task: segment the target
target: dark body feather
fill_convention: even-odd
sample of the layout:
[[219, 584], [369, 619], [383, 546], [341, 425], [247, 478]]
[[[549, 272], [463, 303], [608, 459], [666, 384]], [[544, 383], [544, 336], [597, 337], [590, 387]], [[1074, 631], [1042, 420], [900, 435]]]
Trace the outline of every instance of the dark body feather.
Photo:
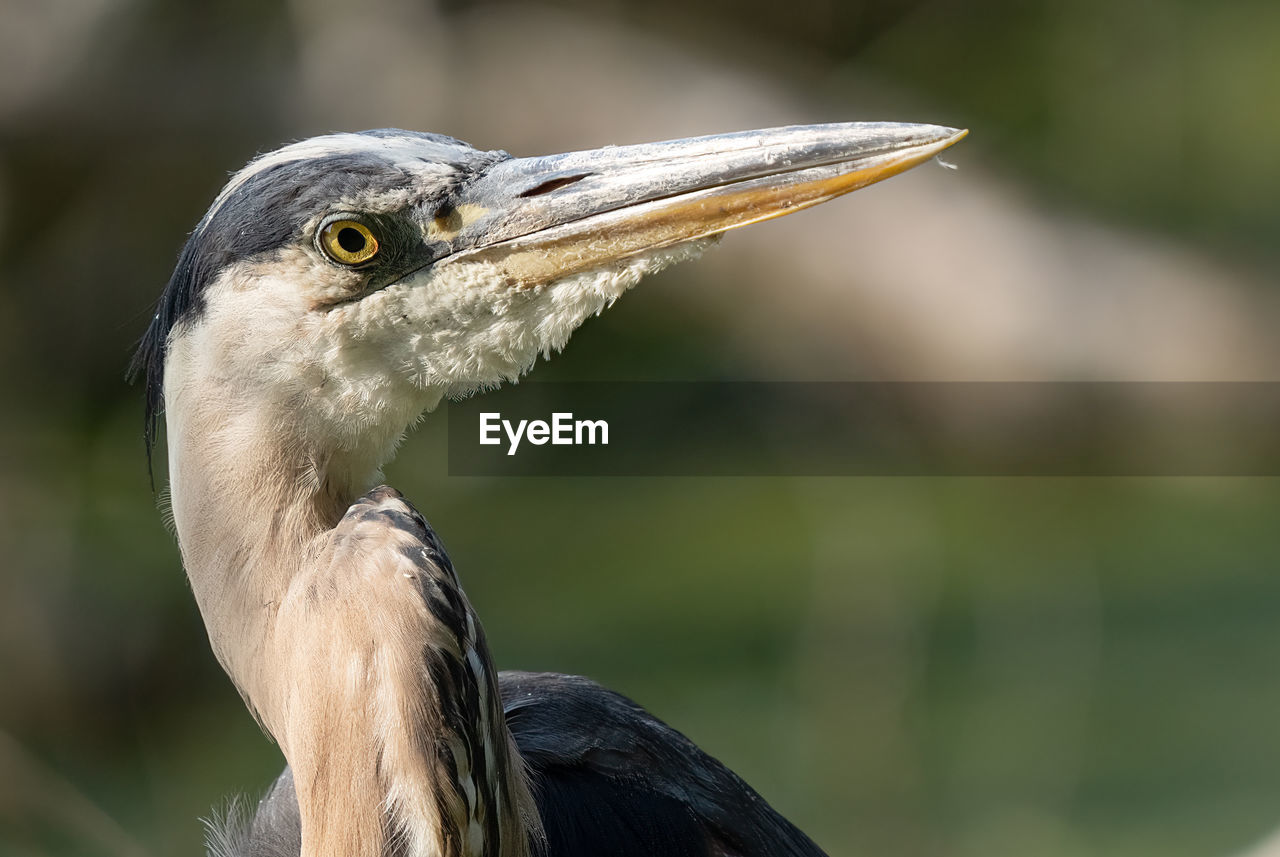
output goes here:
[[634, 702], [583, 677], [543, 673], [506, 672], [499, 677], [507, 723], [532, 774], [535, 793], [547, 836], [547, 857], [629, 857], [722, 855], [736, 857], [823, 857], [824, 852], [729, 769]]
[[[538, 857], [826, 857], [823, 851], [724, 765], [627, 698], [582, 677], [547, 673], [503, 672], [498, 676], [507, 722], [529, 770], [546, 835], [545, 850], [534, 848]], [[298, 813], [291, 772], [286, 769], [259, 805], [243, 849], [249, 857], [297, 857], [301, 846]]]
[[[578, 675], [508, 672], [497, 675], [504, 716], [528, 771], [546, 836], [531, 843], [535, 857], [825, 857], [822, 849], [776, 811], [735, 774], [682, 735], [627, 698]], [[212, 831], [215, 857], [297, 857], [301, 850], [301, 828], [291, 769], [284, 770], [248, 822], [233, 822]], [[448, 572], [435, 578], [445, 597], [430, 601], [437, 619], [465, 625], [467, 605], [442, 544], [425, 519], [393, 490], [381, 486], [354, 504], [338, 530], [369, 519], [369, 509], [388, 499], [403, 503], [404, 514], [379, 512], [378, 525], [402, 531], [430, 550], [414, 554]], [[467, 700], [444, 700], [449, 710], [465, 710]], [[477, 653], [491, 670], [488, 647], [481, 644]]]
[[[546, 839], [533, 838], [534, 857], [825, 857], [824, 852], [725, 766], [631, 700], [582, 677], [549, 673], [505, 672], [497, 676], [505, 720], [527, 767]], [[247, 822], [229, 820], [211, 831], [211, 852], [218, 857], [299, 857], [300, 821], [292, 774], [287, 767]], [[355, 503], [338, 529], [369, 521], [404, 532], [428, 550], [407, 553], [449, 573], [434, 577], [441, 598], [429, 601], [438, 620], [466, 624], [464, 612], [470, 610], [439, 538], [422, 516], [393, 490], [382, 486]], [[389, 500], [403, 503], [404, 514], [369, 510]], [[440, 700], [448, 710], [467, 710], [466, 699]], [[487, 646], [480, 644], [477, 654], [491, 670]]]

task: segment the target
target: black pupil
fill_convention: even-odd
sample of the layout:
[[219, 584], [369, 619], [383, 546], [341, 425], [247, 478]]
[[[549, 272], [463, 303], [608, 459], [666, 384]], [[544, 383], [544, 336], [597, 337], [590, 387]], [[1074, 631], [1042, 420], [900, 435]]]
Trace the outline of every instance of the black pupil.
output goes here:
[[345, 227], [339, 230], [337, 238], [337, 242], [344, 251], [354, 254], [364, 250], [367, 242], [365, 236], [357, 229], [350, 227]]

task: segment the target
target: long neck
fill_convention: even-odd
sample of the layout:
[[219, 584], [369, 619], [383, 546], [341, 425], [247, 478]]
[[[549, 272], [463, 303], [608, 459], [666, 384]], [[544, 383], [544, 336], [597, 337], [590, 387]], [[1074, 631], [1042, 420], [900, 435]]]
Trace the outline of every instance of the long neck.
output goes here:
[[279, 604], [316, 539], [336, 525], [351, 501], [376, 471], [376, 464], [360, 474], [349, 467], [335, 467], [333, 461], [283, 431], [271, 415], [253, 411], [207, 387], [199, 397], [186, 398], [179, 389], [170, 398], [166, 416], [170, 469], [170, 500], [183, 560], [215, 654], [252, 708], [265, 696], [260, 671], [262, 647]]
[[[331, 562], [349, 527], [360, 527], [363, 504], [351, 505], [379, 475], [378, 464], [395, 439], [364, 455], [317, 448], [290, 427], [288, 416], [224, 391], [214, 380], [186, 378], [166, 389], [172, 508], [183, 559], [215, 653], [257, 717], [281, 744], [297, 777], [305, 857], [404, 854], [508, 857], [527, 854], [529, 829], [538, 825], [519, 757], [505, 725], [493, 666], [479, 625], [446, 558], [431, 591], [447, 597], [452, 613], [443, 616], [426, 598], [390, 599], [385, 615], [342, 608], [363, 601], [360, 590], [334, 600], [338, 611], [316, 623], [316, 604], [301, 602], [297, 594], [328, 572], [337, 586], [365, 586], [358, 571]], [[325, 667], [362, 662], [366, 685], [350, 685], [345, 673]], [[429, 686], [419, 679], [424, 665], [434, 673]], [[420, 660], [436, 646], [436, 660]]]

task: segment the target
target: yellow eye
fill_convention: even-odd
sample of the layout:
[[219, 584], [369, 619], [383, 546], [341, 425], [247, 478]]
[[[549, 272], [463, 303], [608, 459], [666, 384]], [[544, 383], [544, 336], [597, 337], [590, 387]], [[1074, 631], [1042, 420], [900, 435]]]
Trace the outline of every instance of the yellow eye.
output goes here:
[[369, 228], [358, 221], [341, 219], [325, 225], [320, 233], [318, 242], [322, 250], [334, 261], [344, 265], [359, 265], [372, 259], [379, 251], [379, 243]]

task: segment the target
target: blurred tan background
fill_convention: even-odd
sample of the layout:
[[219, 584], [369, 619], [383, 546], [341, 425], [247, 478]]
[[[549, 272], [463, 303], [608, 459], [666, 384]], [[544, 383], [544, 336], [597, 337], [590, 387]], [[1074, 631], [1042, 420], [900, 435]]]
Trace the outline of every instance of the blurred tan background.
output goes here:
[[[0, 8], [0, 394], [0, 855], [201, 854], [198, 817], [234, 791], [259, 792], [281, 764], [214, 663], [146, 476], [139, 391], [122, 383], [123, 368], [183, 240], [227, 175], [255, 153], [321, 131], [391, 126], [446, 132], [483, 147], [530, 154], [790, 123], [875, 119], [936, 122], [973, 129], [949, 156], [958, 172], [928, 166], [812, 212], [732, 234], [703, 260], [648, 280], [535, 373], [539, 379], [1280, 379], [1276, 331], [1280, 315], [1280, 7], [1272, 2], [917, 0], [743, 0], [502, 3], [412, 0], [185, 3], [138, 0], [4, 0]], [[1280, 546], [1275, 479], [465, 479], [446, 476], [440, 419], [428, 421], [387, 472], [443, 534], [503, 666], [586, 673], [633, 696], [732, 766], [835, 855], [1225, 855], [1245, 851], [1280, 823]]]

